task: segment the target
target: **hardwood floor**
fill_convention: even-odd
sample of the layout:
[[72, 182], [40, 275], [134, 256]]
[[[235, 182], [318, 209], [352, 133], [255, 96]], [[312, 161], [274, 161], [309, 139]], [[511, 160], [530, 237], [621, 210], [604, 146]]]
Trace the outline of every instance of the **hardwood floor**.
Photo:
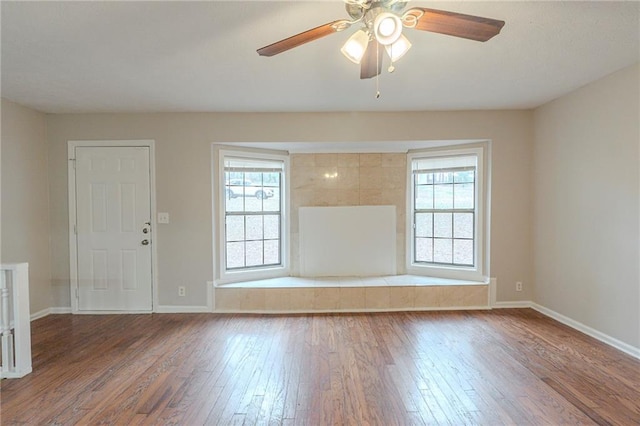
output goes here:
[[484, 424], [597, 424], [640, 425], [640, 361], [528, 309], [495, 311], [273, 316], [253, 315], [177, 314], [90, 316], [52, 315], [32, 323], [34, 372], [22, 379], [1, 381], [1, 424], [232, 424], [335, 425]]

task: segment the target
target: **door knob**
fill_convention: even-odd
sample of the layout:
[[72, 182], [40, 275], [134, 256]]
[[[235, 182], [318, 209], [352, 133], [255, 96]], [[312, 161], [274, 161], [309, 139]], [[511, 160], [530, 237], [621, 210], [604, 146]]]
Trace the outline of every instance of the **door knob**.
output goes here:
[[149, 231], [149, 229], [147, 228], [145, 228], [141, 231], [145, 234], [147, 234]]
[[149, 243], [150, 243], [148, 239], [145, 239], [141, 241], [141, 244], [147, 246], [145, 245], [149, 245]]

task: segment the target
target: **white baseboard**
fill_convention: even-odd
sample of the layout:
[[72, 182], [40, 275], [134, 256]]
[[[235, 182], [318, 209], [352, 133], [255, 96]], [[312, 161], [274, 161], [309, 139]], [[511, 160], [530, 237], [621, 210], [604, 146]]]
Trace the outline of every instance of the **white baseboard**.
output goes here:
[[[159, 313], [207, 313], [211, 312], [211, 308], [204, 306], [158, 306], [154, 312]], [[72, 312], [71, 307], [51, 307], [32, 314], [31, 315], [31, 321], [45, 317], [51, 314], [68, 314]], [[93, 314], [106, 313], [104, 312], [95, 312], [79, 312], [79, 314]], [[120, 312], [107, 312], [110, 314], [115, 314]], [[143, 312], [147, 314], [151, 312]]]
[[50, 307], [52, 308], [47, 308], [37, 312], [30, 314], [30, 322], [38, 319], [43, 318], [51, 314], [66, 314], [71, 313], [71, 307]]
[[0, 374], [0, 378], [5, 379], [14, 379], [21, 378], [32, 372], [32, 368], [30, 365], [29, 367], [19, 371], [11, 371], [1, 372]]
[[155, 308], [154, 313], [211, 313], [212, 311], [210, 307], [206, 306], [186, 306], [162, 305]]
[[491, 307], [495, 309], [510, 308], [531, 308], [533, 303], [534, 302], [528, 301], [507, 301], [503, 302], [494, 302], [493, 306]]
[[532, 302], [530, 307], [539, 312], [583, 333], [624, 352], [640, 360], [640, 348], [635, 347], [612, 337], [575, 320], [558, 313], [550, 309]]
[[217, 309], [213, 313], [226, 314], [259, 314], [263, 315], [302, 314], [322, 314], [375, 313], [410, 312], [445, 311], [481, 310], [490, 310], [490, 306], [464, 306], [460, 307], [453, 306], [449, 307], [430, 307], [396, 308], [380, 308], [340, 309], [312, 309], [290, 310], [253, 310], [231, 309]]
[[493, 309], [510, 308], [531, 308], [555, 320], [609, 345], [634, 357], [640, 360], [640, 349], [619, 340], [579, 322], [538, 304], [530, 301], [513, 301], [511, 302], [495, 302], [492, 307]]
[[31, 313], [30, 317], [30, 321], [32, 321], [48, 316], [51, 312], [51, 308], [47, 308], [40, 311], [33, 313]]

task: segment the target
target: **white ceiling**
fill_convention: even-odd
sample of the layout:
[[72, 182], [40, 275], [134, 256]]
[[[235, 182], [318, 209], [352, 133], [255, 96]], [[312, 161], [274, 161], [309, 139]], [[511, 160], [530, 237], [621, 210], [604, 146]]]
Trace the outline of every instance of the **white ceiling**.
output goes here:
[[270, 58], [257, 56], [256, 49], [304, 30], [348, 16], [341, 1], [77, 2], [1, 2], [1, 96], [43, 112], [121, 112], [222, 111], [278, 112], [299, 111], [380, 111], [494, 109], [518, 109], [535, 107], [640, 60], [640, 2], [544, 2], [414, 1], [409, 4], [505, 20], [502, 33], [485, 43], [413, 30], [404, 32], [414, 45], [392, 73], [383, 72], [379, 80], [381, 99], [375, 99], [376, 80], [359, 80], [359, 68], [344, 58], [338, 49], [355, 29], [334, 34]]

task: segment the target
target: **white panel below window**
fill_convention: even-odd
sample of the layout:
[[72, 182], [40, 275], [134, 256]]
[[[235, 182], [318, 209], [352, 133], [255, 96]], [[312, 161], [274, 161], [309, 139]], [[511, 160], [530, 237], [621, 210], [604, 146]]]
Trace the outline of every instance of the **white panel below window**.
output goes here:
[[343, 276], [383, 276], [396, 274], [396, 206], [349, 206], [347, 207], [299, 207], [300, 245], [300, 272], [303, 277]]

